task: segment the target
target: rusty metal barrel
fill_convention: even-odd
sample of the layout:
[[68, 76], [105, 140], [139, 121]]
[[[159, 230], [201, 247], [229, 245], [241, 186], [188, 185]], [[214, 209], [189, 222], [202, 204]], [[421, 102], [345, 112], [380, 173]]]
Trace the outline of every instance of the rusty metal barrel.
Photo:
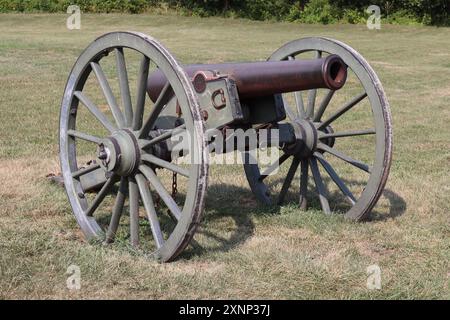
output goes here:
[[[212, 64], [201, 64], [187, 65], [183, 67], [184, 69], [191, 78], [200, 71], [212, 71], [223, 76], [227, 76], [235, 81], [239, 94], [239, 98], [251, 98], [283, 93], [300, 91], [318, 88], [327, 88], [331, 90], [338, 90], [345, 84], [347, 76], [347, 67], [341, 58], [336, 55], [330, 55], [324, 58], [304, 60], [271, 61], [257, 62]], [[156, 71], [149, 75], [148, 82], [148, 94], [152, 101], [156, 101], [167, 80], [162, 72]]]

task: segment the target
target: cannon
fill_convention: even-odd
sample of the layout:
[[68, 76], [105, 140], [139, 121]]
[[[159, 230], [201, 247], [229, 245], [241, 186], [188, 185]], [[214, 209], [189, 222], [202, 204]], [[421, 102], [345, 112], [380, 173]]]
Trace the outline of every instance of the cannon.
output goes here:
[[[263, 204], [273, 206], [296, 202], [299, 210], [321, 210], [325, 214], [342, 214], [347, 218], [359, 221], [367, 218], [382, 194], [389, 174], [392, 151], [392, 129], [389, 103], [379, 79], [367, 61], [356, 51], [344, 43], [326, 38], [305, 38], [289, 42], [277, 50], [265, 61], [213, 64], [181, 65], [160, 42], [149, 36], [135, 32], [112, 32], [99, 37], [80, 55], [69, 75], [61, 105], [59, 135], [61, 170], [67, 195], [75, 217], [86, 238], [114, 242], [116, 238], [128, 239], [132, 247], [144, 250], [162, 262], [173, 261], [191, 241], [201, 221], [208, 184], [209, 159], [213, 155], [239, 152], [246, 178], [255, 197]], [[257, 144], [250, 144], [246, 138], [241, 148], [228, 141], [235, 141], [237, 131], [253, 132]], [[260, 149], [277, 151], [274, 162], [264, 163], [253, 152]], [[181, 140], [188, 140], [179, 148]]]

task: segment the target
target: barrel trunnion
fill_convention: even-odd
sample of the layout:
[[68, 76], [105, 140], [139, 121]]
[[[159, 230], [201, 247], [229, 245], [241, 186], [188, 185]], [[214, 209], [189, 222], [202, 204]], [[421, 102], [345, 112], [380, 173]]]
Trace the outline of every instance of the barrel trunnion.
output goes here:
[[[267, 147], [279, 149], [281, 156], [277, 161], [265, 167], [247, 149], [242, 151], [245, 172], [251, 188], [257, 199], [266, 204], [281, 204], [286, 201], [295, 201], [305, 210], [311, 203], [328, 214], [336, 210], [351, 219], [360, 220], [367, 216], [380, 197], [388, 176], [391, 158], [392, 138], [389, 106], [380, 82], [366, 61], [353, 49], [339, 42], [323, 38], [307, 38], [294, 41], [277, 50], [266, 62], [235, 63], [181, 66], [158, 41], [141, 33], [115, 32], [99, 37], [83, 52], [74, 66], [67, 83], [60, 114], [60, 156], [65, 188], [76, 219], [87, 238], [103, 239], [107, 244], [119, 238], [128, 240], [132, 246], [144, 250], [163, 262], [174, 260], [190, 242], [199, 224], [204, 205], [207, 186], [208, 156], [213, 142], [228, 136], [209, 136], [211, 131], [223, 133], [228, 129], [279, 131], [279, 140]], [[350, 155], [337, 148], [348, 145], [340, 139], [359, 139], [372, 136], [375, 150], [370, 165], [353, 156], [357, 150]], [[351, 116], [362, 102], [366, 104], [369, 127], [345, 129], [334, 124], [345, 114]], [[338, 109], [327, 110], [335, 94], [344, 90], [352, 85], [351, 96]], [[174, 142], [186, 132], [189, 137], [188, 148], [174, 151]], [[351, 181], [353, 171], [345, 166], [361, 171], [366, 178], [358, 178], [360, 191], [356, 192], [357, 184]], [[331, 197], [327, 188], [335, 185], [335, 192]], [[356, 113], [353, 123], [359, 124], [361, 117]], [[136, 80], [131, 82], [132, 71], [138, 74]], [[321, 169], [329, 178], [322, 178]], [[139, 62], [132, 66], [132, 58]]]

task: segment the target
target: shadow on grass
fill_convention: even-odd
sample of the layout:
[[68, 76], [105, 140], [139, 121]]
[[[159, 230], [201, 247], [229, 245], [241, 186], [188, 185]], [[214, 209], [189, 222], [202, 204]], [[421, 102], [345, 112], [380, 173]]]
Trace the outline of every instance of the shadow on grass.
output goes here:
[[[193, 239], [190, 246], [182, 253], [178, 259], [189, 259], [210, 253], [230, 251], [241, 245], [254, 235], [255, 225], [251, 216], [267, 216], [279, 214], [281, 208], [275, 205], [269, 206], [263, 205], [256, 200], [249, 187], [224, 184], [211, 184], [208, 189], [204, 214], [202, 226], [197, 230], [197, 234], [206, 238], [207, 240], [202, 241], [203, 245]], [[399, 195], [391, 190], [385, 189], [382, 196], [389, 201], [388, 212], [382, 212], [376, 207], [371, 213], [366, 221], [369, 223], [375, 221], [386, 221], [403, 215], [407, 207], [405, 200]], [[346, 212], [351, 206], [338, 190], [329, 194], [330, 203], [338, 203], [332, 209], [336, 212]], [[314, 185], [310, 184], [308, 188], [308, 208], [312, 210], [321, 211], [321, 207], [317, 195], [314, 191]], [[214, 231], [214, 222], [224, 218], [232, 218], [233, 227], [226, 225], [226, 237], [220, 235], [222, 230]], [[285, 205], [295, 205], [298, 194], [289, 190], [286, 197]], [[107, 229], [110, 216], [103, 216], [98, 218], [98, 223]], [[358, 185], [362, 187], [366, 184], [359, 181], [345, 180], [346, 185]], [[328, 179], [323, 179], [326, 185], [333, 182]], [[111, 192], [114, 196], [117, 192], [117, 187]], [[274, 180], [273, 184], [282, 183], [282, 178], [279, 182]], [[129, 208], [125, 206], [124, 216]]]
[[[242, 244], [254, 234], [255, 226], [251, 217], [252, 214], [261, 214], [273, 211], [278, 208], [259, 206], [249, 188], [238, 187], [233, 185], [217, 184], [211, 184], [208, 188], [206, 203], [206, 208], [202, 223], [205, 227], [200, 226], [196, 233], [208, 239], [207, 243], [213, 243], [217, 245], [207, 247], [202, 245], [193, 238], [190, 245], [177, 259], [188, 259], [208, 253], [221, 252], [227, 252], [237, 247]], [[231, 231], [231, 235], [225, 238], [206, 228], [214, 222], [225, 217], [232, 218], [234, 225]]]
[[368, 222], [373, 221], [385, 221], [390, 219], [394, 219], [398, 217], [403, 215], [407, 208], [406, 202], [401, 196], [389, 189], [385, 189], [383, 193], [383, 197], [385, 197], [389, 202], [389, 212], [386, 214], [381, 213], [375, 208], [371, 213], [367, 220]]
[[[217, 184], [209, 186], [206, 203], [206, 212], [203, 220], [206, 227], [211, 225], [216, 220], [226, 217], [232, 218], [234, 226], [229, 237], [225, 238], [205, 228], [200, 227], [196, 232], [212, 241], [206, 241], [216, 243], [218, 245], [204, 247], [194, 239], [189, 247], [182, 253], [178, 259], [188, 259], [203, 255], [207, 253], [222, 252], [227, 252], [241, 245], [253, 236], [255, 228], [251, 215], [272, 215], [280, 212], [280, 206], [265, 206], [257, 202], [254, 197], [249, 188], [239, 187], [232, 185]], [[385, 189], [382, 196], [388, 200], [389, 204], [389, 209], [388, 213], [383, 213], [375, 208], [370, 214], [366, 222], [377, 221], [384, 221], [401, 216], [406, 210], [407, 206], [405, 201], [401, 196], [389, 189]], [[310, 191], [308, 197], [309, 209], [321, 210], [320, 203], [317, 199], [317, 195]], [[293, 192], [289, 192], [287, 196], [288, 201], [284, 204], [295, 204], [294, 200], [299, 196]], [[341, 194], [336, 192], [329, 195], [330, 199], [336, 201], [345, 200]], [[336, 206], [336, 209], [347, 211], [350, 207], [340, 206]], [[357, 184], [357, 181], [344, 181], [350, 184]], [[313, 186], [309, 186], [311, 191]]]
[[[401, 216], [406, 211], [407, 205], [404, 199], [400, 195], [389, 189], [385, 189], [382, 194], [380, 200], [384, 198], [388, 201], [389, 213], [384, 213], [380, 212], [376, 205], [371, 211], [365, 221], [384, 221]], [[331, 193], [328, 190], [328, 197], [332, 211], [336, 213], [346, 213], [352, 206], [347, 200], [341, 191], [337, 190]], [[318, 195], [315, 191], [315, 185], [310, 183], [308, 186], [308, 192], [307, 196], [308, 202], [308, 208], [322, 211], [318, 196]], [[348, 185], [357, 186], [360, 190], [364, 189], [367, 184], [365, 181], [342, 179], [345, 185], [350, 186]], [[298, 199], [298, 194], [289, 191], [286, 196], [285, 204], [296, 203], [296, 199]], [[324, 178], [323, 180], [325, 185], [328, 186], [335, 183], [329, 178]], [[285, 181], [281, 178], [272, 182], [271, 185], [281, 184]]]

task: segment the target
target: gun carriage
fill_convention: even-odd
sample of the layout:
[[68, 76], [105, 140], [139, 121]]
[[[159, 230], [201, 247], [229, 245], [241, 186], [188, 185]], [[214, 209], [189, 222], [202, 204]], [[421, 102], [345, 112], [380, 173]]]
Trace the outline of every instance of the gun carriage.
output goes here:
[[[238, 63], [182, 65], [154, 38], [136, 32], [114, 32], [99, 37], [81, 54], [70, 73], [62, 102], [60, 117], [60, 147], [61, 169], [67, 194], [76, 220], [87, 238], [100, 238], [112, 243], [119, 233], [126, 233], [132, 245], [152, 252], [160, 261], [167, 262], [177, 257], [190, 242], [199, 224], [205, 203], [209, 169], [208, 158], [218, 140], [234, 139], [226, 135], [211, 138], [207, 132], [225, 132], [229, 129], [254, 130], [259, 139], [258, 131], [277, 132], [278, 140], [257, 140], [257, 147], [275, 148], [282, 155], [265, 168], [253, 157], [249, 146], [242, 150], [244, 171], [252, 192], [259, 201], [267, 205], [280, 205], [288, 201], [296, 201], [300, 209], [319, 208], [326, 214], [338, 212], [353, 220], [365, 219], [382, 194], [390, 169], [392, 146], [392, 133], [389, 105], [378, 77], [363, 57], [352, 48], [338, 41], [324, 38], [306, 38], [290, 42], [274, 52], [267, 61]], [[336, 130], [335, 124], [344, 115], [351, 116], [365, 104], [366, 127]], [[173, 139], [185, 132], [189, 135], [189, 148], [173, 153]], [[353, 155], [358, 155], [357, 143], [340, 143], [344, 140], [368, 138], [364, 148], [372, 150], [369, 156], [360, 154], [364, 161]], [[335, 96], [347, 87], [351, 87], [341, 105], [332, 110], [330, 106]], [[352, 169], [358, 171], [359, 186], [351, 180]], [[361, 116], [356, 113], [349, 123], [360, 124]], [[341, 175], [329, 158], [340, 161]], [[130, 80], [131, 71], [137, 74], [135, 88]], [[352, 155], [342, 151], [339, 146], [350, 146]], [[131, 66], [127, 60], [133, 56], [140, 62]], [[187, 157], [192, 160], [180, 165], [178, 160]], [[89, 116], [97, 125], [87, 125]], [[327, 188], [334, 186], [336, 190], [332, 195]], [[110, 75], [117, 77], [114, 85]]]

